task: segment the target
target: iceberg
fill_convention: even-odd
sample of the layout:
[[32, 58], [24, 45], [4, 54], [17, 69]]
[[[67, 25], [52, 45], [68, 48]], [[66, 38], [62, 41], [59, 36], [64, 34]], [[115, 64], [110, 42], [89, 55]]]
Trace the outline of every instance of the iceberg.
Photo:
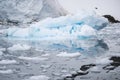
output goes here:
[[101, 43], [100, 42], [98, 38], [97, 32], [103, 28], [107, 26], [108, 22], [109, 21], [105, 18], [98, 15], [94, 13], [84, 14], [81, 13], [81, 14], [72, 15], [62, 16], [58, 18], [49, 18], [42, 20], [41, 21], [30, 24], [28, 27], [24, 28], [19, 28], [15, 27], [6, 29], [7, 30], [3, 32], [6, 32], [7, 38], [15, 40], [21, 40], [36, 41], [37, 44], [37, 41], [40, 42], [39, 46], [46, 47], [46, 45], [49, 49], [49, 47], [53, 49], [57, 48], [58, 49], [69, 49], [73, 50], [74, 49], [80, 51], [78, 50], [82, 50], [92, 48], [96, 46], [98, 46], [98, 48], [102, 46], [101, 44], [105, 44], [103, 43], [105, 42]]
[[10, 38], [28, 39], [32, 39], [47, 40], [55, 40], [72, 39], [85, 38], [89, 38], [95, 36], [93, 37], [97, 36], [97, 30], [99, 30], [107, 26], [108, 22], [105, 18], [102, 17], [97, 15], [98, 14], [90, 14], [82, 16], [84, 14], [78, 15], [78, 14], [76, 15], [70, 15], [64, 16], [57, 18], [48, 18], [38, 22], [31, 24], [29, 27], [25, 28], [11, 28], [7, 29], [7, 36]]

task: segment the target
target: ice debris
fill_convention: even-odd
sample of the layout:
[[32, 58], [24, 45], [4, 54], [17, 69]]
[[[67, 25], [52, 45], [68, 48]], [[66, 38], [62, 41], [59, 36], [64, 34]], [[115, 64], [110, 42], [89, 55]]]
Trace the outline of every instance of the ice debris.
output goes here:
[[1, 59], [0, 64], [14, 64], [18, 62], [15, 60], [2, 60]]
[[49, 80], [50, 78], [44, 75], [40, 75], [36, 76], [33, 76], [28, 79], [24, 79], [27, 80]]
[[17, 44], [16, 45], [12, 45], [14, 46], [8, 48], [8, 50], [12, 51], [25, 50], [29, 50], [31, 47], [27, 45]]
[[49, 58], [41, 57], [29, 57], [19, 56], [21, 57], [17, 57], [20, 59], [30, 61], [43, 61], [48, 59]]
[[0, 70], [0, 74], [10, 74], [14, 72], [10, 69], [6, 70]]
[[73, 53], [62, 52], [59, 54], [57, 54], [57, 56], [62, 57], [76, 57], [81, 55], [79, 52]]

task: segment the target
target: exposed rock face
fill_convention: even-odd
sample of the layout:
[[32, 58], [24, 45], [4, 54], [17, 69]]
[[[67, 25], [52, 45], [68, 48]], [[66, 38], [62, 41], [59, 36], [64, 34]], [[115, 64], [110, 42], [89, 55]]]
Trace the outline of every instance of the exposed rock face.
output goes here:
[[11, 21], [12, 20], [27, 23], [25, 22], [30, 22], [34, 20], [39, 20], [43, 19], [47, 17], [56, 17], [63, 16], [67, 14], [67, 11], [66, 11], [62, 8], [58, 2], [59, 1], [53, 0], [0, 0], [0, 21], [7, 20]]
[[114, 23], [120, 23], [120, 21], [116, 20], [113, 16], [109, 15], [103, 15], [103, 17], [107, 18], [109, 22]]

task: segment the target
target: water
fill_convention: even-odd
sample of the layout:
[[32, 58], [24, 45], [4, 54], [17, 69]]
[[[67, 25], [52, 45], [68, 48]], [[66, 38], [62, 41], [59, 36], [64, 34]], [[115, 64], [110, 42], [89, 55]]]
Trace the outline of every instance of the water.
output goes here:
[[[82, 40], [78, 41], [74, 40], [70, 41], [71, 40], [67, 40], [61, 41], [65, 44], [63, 45], [57, 44], [51, 45], [52, 42], [50, 41], [45, 41], [21, 40], [12, 40], [4, 37], [0, 38], [0, 46], [5, 49], [0, 57], [0, 61], [5, 60], [15, 60], [16, 62], [17, 63], [1, 64], [0, 65], [0, 80], [23, 80], [28, 79], [32, 76], [43, 75], [49, 76], [50, 80], [69, 80], [64, 78], [67, 76], [72, 76], [70, 75], [75, 74], [80, 71], [80, 67], [83, 65], [94, 63], [96, 62], [98, 58], [104, 57], [106, 55], [116, 54], [120, 54], [120, 24], [111, 24], [111, 25], [99, 31], [99, 40], [94, 39]], [[98, 67], [93, 69], [90, 69], [88, 74], [81, 76], [79, 75], [74, 78], [74, 80], [118, 80], [120, 79], [119, 75], [120, 71], [120, 67], [118, 67], [115, 69], [109, 72], [106, 71], [108, 70], [105, 70], [102, 68], [108, 64], [101, 64], [99, 65], [95, 65]], [[8, 50], [8, 48], [14, 46], [12, 45], [19, 44], [17, 43], [31, 46], [32, 47], [28, 50], [22, 50], [12, 51]], [[65, 52], [72, 53], [78, 52], [82, 54], [81, 55], [76, 57], [61, 57], [55, 56], [61, 52]], [[20, 58], [20, 56], [24, 56], [26, 58]], [[73, 80], [73, 78], [68, 79], [71, 80]], [[73, 43], [75, 44], [77, 45], [73, 45]], [[30, 59], [33, 58], [35, 59]]]

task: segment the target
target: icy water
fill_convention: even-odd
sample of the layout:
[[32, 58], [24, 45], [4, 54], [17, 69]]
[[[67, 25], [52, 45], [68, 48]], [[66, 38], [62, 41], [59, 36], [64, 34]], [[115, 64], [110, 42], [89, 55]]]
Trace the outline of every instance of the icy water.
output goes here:
[[[117, 65], [112, 65], [111, 61], [108, 59], [113, 55], [115, 55], [120, 56], [120, 24], [110, 24], [110, 25], [103, 29], [98, 32], [98, 40], [94, 39], [80, 40], [81, 41], [71, 40], [65, 40], [61, 42], [65, 45], [56, 44], [52, 45], [50, 44], [54, 43], [50, 41], [46, 41], [20, 40], [15, 40], [9, 39], [5, 37], [0, 38], [0, 80], [116, 80], [120, 80], [120, 61], [119, 63], [120, 59], [118, 56], [118, 60], [116, 60], [118, 64]], [[11, 49], [10, 47], [17, 44], [27, 45], [29, 45], [20, 50], [16, 50], [14, 49], [15, 47]], [[67, 56], [60, 56], [57, 54], [61, 54], [62, 53], [76, 54], [77, 55]], [[31, 78], [32, 76], [42, 76], [42, 79], [41, 77], [37, 78]], [[80, 55], [77, 54], [80, 53]], [[53, 41], [56, 42], [58, 41]]]

